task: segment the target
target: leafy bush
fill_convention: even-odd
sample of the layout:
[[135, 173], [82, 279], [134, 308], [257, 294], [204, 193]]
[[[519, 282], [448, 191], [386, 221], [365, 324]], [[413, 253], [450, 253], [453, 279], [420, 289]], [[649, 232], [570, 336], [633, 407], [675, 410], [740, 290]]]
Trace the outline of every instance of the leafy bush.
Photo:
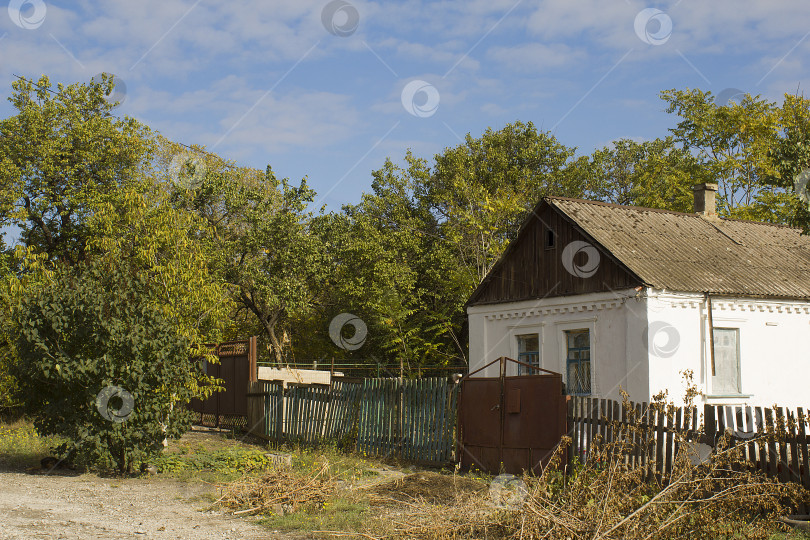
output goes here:
[[25, 407], [40, 433], [62, 435], [70, 440], [59, 449], [77, 462], [106, 466], [113, 465], [121, 471], [130, 471], [133, 465], [162, 449], [164, 437], [177, 437], [189, 428], [190, 418], [184, 404], [197, 394], [197, 383], [203, 376], [199, 363], [188, 360], [193, 343], [177, 331], [175, 321], [169, 320], [159, 301], [159, 285], [147, 272], [133, 272], [129, 266], [107, 258], [100, 258], [87, 263], [58, 269], [50, 277], [20, 293], [13, 313], [18, 324], [16, 376], [22, 388]]
[[0, 415], [4, 415], [6, 412], [13, 411], [20, 405], [19, 400], [19, 386], [16, 380], [11, 373], [11, 367], [14, 361], [13, 350], [5, 341], [5, 337], [0, 333]]

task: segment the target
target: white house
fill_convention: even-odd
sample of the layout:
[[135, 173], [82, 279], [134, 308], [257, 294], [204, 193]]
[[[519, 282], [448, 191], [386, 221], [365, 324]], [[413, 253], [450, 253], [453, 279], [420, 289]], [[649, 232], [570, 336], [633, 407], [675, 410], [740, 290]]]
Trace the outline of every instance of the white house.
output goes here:
[[[646, 401], [664, 389], [677, 401], [684, 393], [681, 371], [692, 370], [704, 403], [799, 407], [810, 406], [810, 238], [796, 229], [764, 223], [718, 218], [714, 209], [716, 184], [695, 185], [695, 214], [690, 214], [554, 197], [544, 198], [525, 221], [517, 237], [467, 302], [470, 344], [470, 373], [502, 355], [563, 374], [567, 393], [619, 400], [621, 387], [636, 401]], [[497, 363], [474, 376], [498, 376]], [[508, 375], [519, 375], [530, 370], [512, 363]]]

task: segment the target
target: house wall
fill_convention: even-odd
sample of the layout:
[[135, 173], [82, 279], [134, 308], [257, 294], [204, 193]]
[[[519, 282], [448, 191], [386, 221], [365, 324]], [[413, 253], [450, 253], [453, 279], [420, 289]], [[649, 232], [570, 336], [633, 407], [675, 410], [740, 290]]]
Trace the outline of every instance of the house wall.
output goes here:
[[[627, 390], [634, 401], [648, 401], [661, 390], [668, 390], [670, 400], [682, 401], [686, 386], [682, 374], [686, 369], [694, 372], [694, 384], [704, 394], [696, 403], [757, 405], [767, 407], [775, 404], [792, 408], [810, 406], [810, 302], [799, 302], [712, 297], [714, 328], [740, 328], [740, 377], [742, 393], [731, 396], [716, 396], [711, 389], [711, 360], [706, 302], [702, 294], [624, 289], [618, 291], [468, 307], [470, 338], [470, 373], [501, 356], [517, 358], [517, 335], [535, 333], [540, 336], [540, 365], [545, 369], [561, 373], [566, 381], [564, 330], [588, 328], [591, 334], [592, 396], [620, 400], [620, 388]], [[499, 376], [497, 363], [475, 376]], [[508, 375], [517, 375], [517, 365], [509, 366]]]
[[[650, 329], [657, 329], [649, 355], [650, 375], [649, 385], [653, 394], [665, 388], [670, 389], [670, 398], [682, 397], [684, 385], [679, 372], [688, 369], [694, 371], [694, 382], [704, 395], [698, 402], [717, 404], [742, 404], [769, 407], [775, 404], [790, 408], [810, 406], [810, 306], [810, 302], [718, 297], [712, 297], [712, 319], [715, 328], [739, 328], [739, 336], [741, 393], [737, 395], [718, 396], [711, 387], [711, 354], [707, 304], [703, 295], [666, 293], [652, 291], [647, 301]], [[671, 349], [666, 346], [668, 326], [675, 329], [676, 344]]]
[[[540, 367], [562, 374], [565, 382], [566, 362], [565, 331], [588, 328], [591, 336], [592, 388], [593, 396], [620, 400], [620, 387], [635, 395], [648, 395], [648, 378], [646, 359], [640, 346], [627, 347], [627, 340], [641, 340], [640, 333], [633, 330], [644, 326], [646, 319], [644, 299], [638, 298], [636, 289], [626, 289], [610, 292], [595, 293], [566, 297], [556, 297], [537, 300], [473, 306], [468, 307], [470, 346], [470, 373], [501, 356], [517, 359], [517, 335], [536, 333], [540, 336]], [[474, 376], [497, 377], [499, 368], [497, 363]], [[516, 375], [519, 367], [515, 364], [509, 364], [507, 374]]]

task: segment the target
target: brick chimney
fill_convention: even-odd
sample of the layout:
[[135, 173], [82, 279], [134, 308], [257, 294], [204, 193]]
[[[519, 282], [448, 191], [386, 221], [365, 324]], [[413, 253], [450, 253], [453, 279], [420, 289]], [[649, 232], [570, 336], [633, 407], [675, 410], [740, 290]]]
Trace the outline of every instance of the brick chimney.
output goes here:
[[719, 186], [715, 183], [704, 183], [693, 186], [694, 202], [694, 212], [704, 217], [717, 218], [716, 207], [716, 193]]

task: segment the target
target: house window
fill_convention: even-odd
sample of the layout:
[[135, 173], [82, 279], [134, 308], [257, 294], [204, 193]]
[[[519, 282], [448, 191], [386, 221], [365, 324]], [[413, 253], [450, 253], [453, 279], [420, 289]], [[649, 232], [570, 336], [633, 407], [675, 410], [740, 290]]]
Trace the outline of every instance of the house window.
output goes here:
[[550, 249], [555, 247], [555, 240], [556, 240], [554, 231], [549, 228], [545, 228], [544, 233], [544, 244], [546, 249]]
[[565, 331], [567, 350], [567, 393], [570, 395], [589, 395], [591, 392], [591, 372], [590, 343], [589, 330], [586, 329]]
[[[517, 336], [518, 352], [518, 361], [540, 368], [539, 339], [538, 334], [529, 334], [527, 335], [521, 335]], [[519, 375], [526, 375], [537, 374], [538, 370], [533, 370], [523, 365], [519, 365]]]
[[735, 395], [741, 393], [740, 370], [739, 328], [714, 328], [713, 332], [714, 350], [714, 368], [712, 372], [712, 394], [717, 395]]

